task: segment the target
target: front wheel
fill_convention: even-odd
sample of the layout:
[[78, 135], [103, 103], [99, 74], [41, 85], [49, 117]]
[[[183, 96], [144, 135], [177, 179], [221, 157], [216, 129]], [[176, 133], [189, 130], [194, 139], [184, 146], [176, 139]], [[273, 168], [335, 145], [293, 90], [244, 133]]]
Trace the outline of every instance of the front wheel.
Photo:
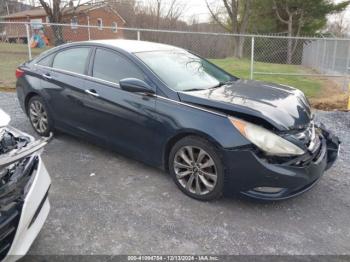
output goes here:
[[206, 201], [216, 199], [222, 196], [223, 192], [224, 178], [224, 169], [217, 148], [208, 141], [202, 138], [194, 136], [190, 136], [182, 139], [175, 144], [170, 152], [169, 161], [169, 166], [170, 172], [176, 184], [184, 193], [193, 198]]

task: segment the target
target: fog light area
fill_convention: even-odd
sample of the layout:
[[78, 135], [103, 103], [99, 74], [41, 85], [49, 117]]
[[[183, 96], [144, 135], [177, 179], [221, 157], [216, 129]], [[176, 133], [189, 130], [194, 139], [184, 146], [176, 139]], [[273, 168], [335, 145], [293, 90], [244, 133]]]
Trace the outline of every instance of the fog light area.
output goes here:
[[277, 187], [257, 187], [253, 189], [255, 190], [254, 191], [260, 192], [263, 193], [278, 193], [283, 190], [283, 188]]

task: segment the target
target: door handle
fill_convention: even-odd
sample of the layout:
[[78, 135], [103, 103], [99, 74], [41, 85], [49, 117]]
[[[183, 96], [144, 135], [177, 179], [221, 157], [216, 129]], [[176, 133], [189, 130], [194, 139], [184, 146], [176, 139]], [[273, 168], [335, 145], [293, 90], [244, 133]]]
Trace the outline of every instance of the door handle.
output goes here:
[[86, 93], [95, 97], [99, 97], [99, 94], [93, 89], [86, 89], [85, 91]]
[[51, 75], [49, 73], [45, 73], [41, 75], [46, 79], [52, 79]]

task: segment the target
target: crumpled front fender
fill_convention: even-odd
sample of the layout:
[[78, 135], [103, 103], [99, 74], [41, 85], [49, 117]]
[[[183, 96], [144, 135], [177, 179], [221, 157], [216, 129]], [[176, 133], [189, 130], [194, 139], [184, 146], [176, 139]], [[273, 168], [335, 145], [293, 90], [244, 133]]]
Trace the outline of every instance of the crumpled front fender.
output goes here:
[[321, 123], [320, 128], [321, 130], [323, 135], [326, 140], [327, 150], [327, 163], [326, 170], [327, 170], [332, 167], [338, 157], [339, 153], [340, 147], [341, 142], [339, 138], [329, 130], [322, 124]]

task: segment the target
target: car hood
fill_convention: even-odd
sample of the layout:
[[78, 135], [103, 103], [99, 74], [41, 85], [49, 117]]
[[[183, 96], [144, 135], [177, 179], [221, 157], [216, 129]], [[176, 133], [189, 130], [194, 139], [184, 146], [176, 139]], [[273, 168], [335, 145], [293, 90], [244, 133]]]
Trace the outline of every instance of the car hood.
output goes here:
[[302, 129], [309, 125], [312, 116], [310, 106], [304, 95], [300, 90], [287, 86], [248, 80], [242, 80], [240, 79], [232, 83], [217, 88], [197, 91], [183, 92], [179, 92], [179, 97], [182, 102], [188, 103], [225, 112], [230, 115], [235, 116], [251, 116], [265, 120], [276, 128], [281, 131], [296, 129]]

